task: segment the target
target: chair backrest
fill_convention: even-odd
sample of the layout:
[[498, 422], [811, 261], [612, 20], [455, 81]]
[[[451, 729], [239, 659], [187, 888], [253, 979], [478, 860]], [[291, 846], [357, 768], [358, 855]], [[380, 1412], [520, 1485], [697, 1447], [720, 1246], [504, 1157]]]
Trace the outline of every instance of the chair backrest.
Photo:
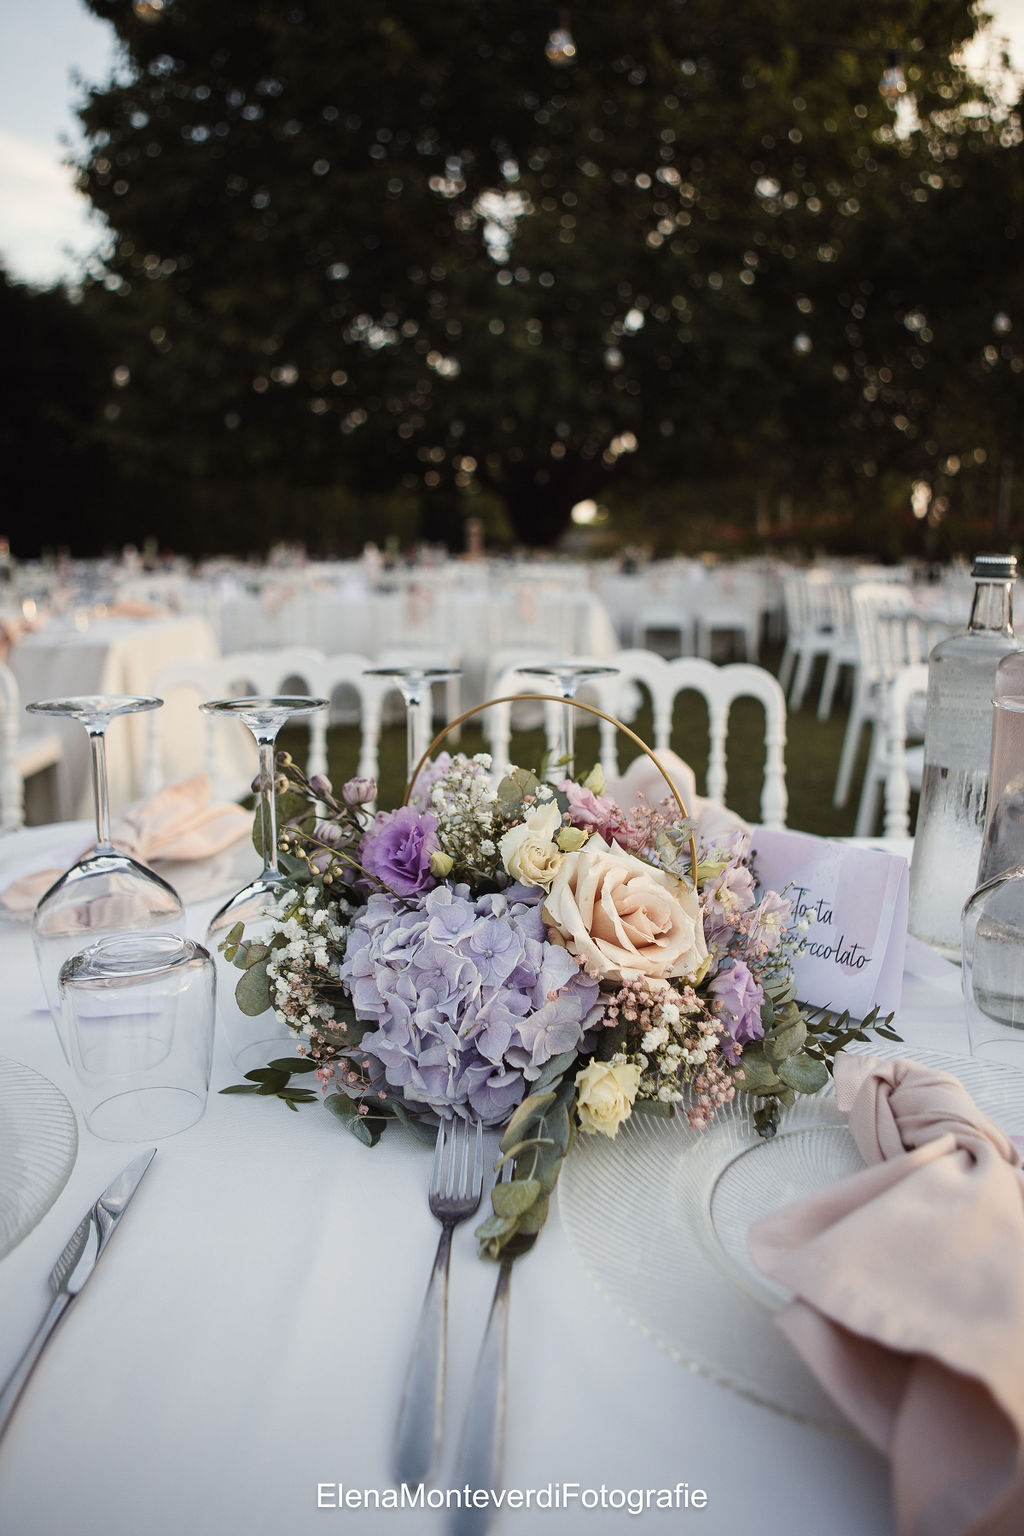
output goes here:
[[330, 709], [310, 717], [309, 775], [327, 772], [326, 732], [332, 717], [336, 717], [340, 702], [335, 696], [343, 689], [350, 691], [356, 700], [360, 730], [360, 746], [357, 769], [358, 776], [375, 780], [379, 778], [379, 756], [383, 701], [394, 686], [386, 679], [364, 676], [366, 670], [374, 664], [368, 655], [352, 652], [341, 652], [321, 658], [315, 677], [316, 693], [330, 701]]
[[[617, 668], [618, 676], [594, 679], [582, 685], [580, 693], [592, 692], [603, 710], [619, 719], [621, 710], [629, 715], [630, 694], [639, 683], [650, 692], [654, 719], [654, 751], [670, 751], [675, 700], [682, 692], [695, 691], [703, 697], [707, 708], [709, 745], [706, 796], [725, 804], [727, 791], [726, 750], [731, 706], [738, 697], [753, 697], [763, 705], [765, 722], [765, 765], [760, 804], [762, 824], [767, 827], [784, 827], [788, 803], [785, 780], [786, 705], [778, 679], [761, 667], [746, 662], [717, 665], [701, 658], [678, 658], [669, 662], [649, 651], [626, 650], [607, 658], [607, 665]], [[601, 763], [607, 778], [619, 775], [618, 751], [620, 734], [614, 724], [601, 720]]]
[[833, 621], [833, 595], [834, 579], [831, 572], [816, 568], [809, 570], [795, 569], [785, 572], [782, 578], [783, 601], [787, 631], [794, 638], [830, 631]]
[[[485, 713], [484, 728], [492, 761], [492, 770], [499, 779], [509, 767], [513, 724], [513, 705], [507, 702], [493, 704]], [[540, 693], [549, 695], [553, 690], [544, 678], [523, 675], [514, 666], [505, 669], [494, 679], [492, 697], [499, 700], [511, 695]], [[545, 702], [536, 706], [542, 716], [549, 761], [554, 761], [561, 737], [560, 704]]]
[[885, 684], [902, 666], [922, 660], [927, 656], [927, 643], [923, 623], [913, 611], [909, 590], [896, 584], [872, 581], [854, 584], [850, 593], [860, 665], [865, 680]]
[[[206, 732], [194, 755], [209, 776], [217, 798], [237, 799], [248, 793], [253, 771], [251, 760], [254, 750], [243, 726], [200, 714], [198, 704], [215, 698], [302, 692], [317, 695], [325, 658], [319, 652], [302, 646], [237, 652], [207, 661], [182, 661], [169, 664], [156, 674], [153, 687], [161, 698], [184, 691], [194, 696], [197, 732]], [[161, 709], [148, 715], [149, 732], [143, 790], [148, 796], [157, 792], [171, 775], [167, 762], [173, 746], [174, 776], [185, 770], [182, 764], [189, 762], [180, 742], [168, 743], [166, 739], [170, 713]], [[305, 717], [310, 730], [310, 772], [323, 771], [323, 767], [313, 767], [314, 743], [319, 745], [326, 765], [326, 727], [321, 713]], [[194, 771], [200, 764], [193, 760], [188, 769]]]
[[924, 699], [927, 694], [929, 669], [927, 663], [917, 662], [900, 668], [891, 679], [887, 693], [885, 723], [884, 831], [887, 837], [905, 837], [909, 835], [909, 801], [911, 782], [908, 766], [908, 712], [912, 701]]

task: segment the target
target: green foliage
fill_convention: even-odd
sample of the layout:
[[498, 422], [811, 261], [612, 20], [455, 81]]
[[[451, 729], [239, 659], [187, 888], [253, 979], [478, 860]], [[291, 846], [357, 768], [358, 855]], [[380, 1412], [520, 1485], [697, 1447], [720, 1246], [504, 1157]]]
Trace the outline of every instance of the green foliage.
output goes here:
[[901, 1038], [891, 1027], [892, 1014], [880, 1020], [877, 1007], [860, 1023], [852, 1022], [848, 1010], [835, 1016], [827, 1009], [801, 1009], [795, 1000], [795, 986], [791, 983], [775, 989], [766, 988], [762, 1010], [763, 1038], [744, 1047], [740, 1064], [744, 1075], [736, 1083], [737, 1089], [758, 1101], [754, 1113], [755, 1126], [761, 1135], [769, 1138], [776, 1133], [782, 1108], [792, 1104], [795, 1094], [814, 1094], [824, 1087], [833, 1071], [835, 1054], [855, 1041], [866, 1043], [872, 1034], [897, 1043]]
[[[725, 12], [717, 0], [600, 0], [572, 15], [579, 53], [571, 69], [554, 69], [543, 56], [551, 9], [530, 3], [309, 0], [291, 11], [249, 0], [175, 0], [152, 25], [113, 0], [88, 1], [116, 30], [124, 55], [115, 80], [86, 98], [80, 184], [113, 233], [84, 301], [131, 380], [96, 392], [104, 440], [117, 450], [179, 546], [257, 548], [284, 533], [325, 548], [421, 531], [460, 544], [462, 518], [482, 512], [496, 532], [504, 510], [522, 541], [550, 543], [583, 496], [640, 508], [645, 536], [669, 540], [723, 488], [741, 485], [747, 527], [756, 496], [772, 512], [783, 493], [848, 522], [864, 548], [892, 524], [910, 542], [920, 533], [904, 502], [911, 477], [925, 477], [953, 507], [990, 509], [1004, 456], [1014, 453], [1024, 382], [1015, 334], [992, 333], [995, 313], [1021, 313], [1022, 155], [1016, 118], [1002, 119], [952, 57], [976, 25], [968, 0], [836, 0], [825, 15], [810, 0], [742, 1]], [[876, 89], [887, 48], [902, 41], [920, 129], [901, 136]]]
[[256, 1094], [262, 1097], [275, 1097], [283, 1101], [291, 1111], [297, 1112], [299, 1103], [316, 1102], [318, 1095], [311, 1090], [289, 1086], [291, 1076], [307, 1074], [316, 1070], [318, 1063], [307, 1058], [293, 1058], [289, 1057], [270, 1062], [267, 1067], [255, 1069], [246, 1073], [244, 1082], [223, 1088], [220, 1092], [227, 1095]]
[[[536, 1091], [520, 1104], [508, 1124], [500, 1144], [499, 1170], [506, 1162], [513, 1165], [512, 1179], [495, 1183], [491, 1194], [492, 1212], [476, 1231], [481, 1256], [509, 1263], [532, 1246], [547, 1217], [549, 1202], [564, 1160], [575, 1138], [575, 1085], [570, 1070], [576, 1060], [574, 1052], [549, 1062]], [[546, 1087], [560, 1078], [555, 1087]]]

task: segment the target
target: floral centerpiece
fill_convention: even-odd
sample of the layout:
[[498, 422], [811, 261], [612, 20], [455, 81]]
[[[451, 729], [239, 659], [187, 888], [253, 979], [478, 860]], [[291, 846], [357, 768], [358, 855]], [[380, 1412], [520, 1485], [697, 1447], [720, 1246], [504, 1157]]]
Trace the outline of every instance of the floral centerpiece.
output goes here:
[[786, 1104], [825, 1085], [834, 1051], [875, 1024], [803, 1009], [796, 1000], [790, 960], [800, 940], [785, 895], [759, 887], [748, 831], [733, 820], [716, 832], [683, 814], [681, 801], [618, 803], [597, 768], [581, 780], [512, 768], [496, 783], [487, 756], [443, 755], [419, 774], [407, 805], [373, 812], [376, 785], [354, 778], [337, 794], [325, 777], [307, 778], [285, 753], [277, 755], [280, 858], [290, 877], [265, 942], [233, 931], [226, 952], [240, 969], [237, 1002], [250, 1015], [269, 1007], [302, 1040], [302, 1060], [274, 1062], [231, 1090], [281, 1095], [292, 1107], [317, 1095], [289, 1082], [295, 1070], [315, 1073], [328, 1108], [370, 1145], [394, 1118], [432, 1137], [439, 1117], [454, 1114], [504, 1129], [502, 1157], [515, 1162], [513, 1180], [494, 1186], [492, 1214], [478, 1231], [484, 1253], [508, 1258], [534, 1240], [563, 1159], [577, 1132], [613, 1136], [632, 1113], [683, 1114], [699, 1129], [739, 1092], [750, 1097], [758, 1131], [772, 1136]]

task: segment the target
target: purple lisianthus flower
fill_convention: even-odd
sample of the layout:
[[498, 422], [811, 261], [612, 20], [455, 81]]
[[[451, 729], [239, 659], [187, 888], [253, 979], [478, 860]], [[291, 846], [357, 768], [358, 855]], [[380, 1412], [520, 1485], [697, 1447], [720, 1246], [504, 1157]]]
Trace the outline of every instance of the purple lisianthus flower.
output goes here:
[[712, 1005], [734, 1041], [741, 1045], [763, 1037], [764, 1029], [761, 1014], [764, 992], [743, 960], [736, 960], [730, 967], [720, 969], [709, 985]]
[[436, 815], [419, 812], [409, 805], [394, 812], [380, 812], [363, 838], [360, 857], [364, 868], [396, 895], [406, 897], [418, 895], [437, 884], [429, 868], [431, 854], [438, 850]]

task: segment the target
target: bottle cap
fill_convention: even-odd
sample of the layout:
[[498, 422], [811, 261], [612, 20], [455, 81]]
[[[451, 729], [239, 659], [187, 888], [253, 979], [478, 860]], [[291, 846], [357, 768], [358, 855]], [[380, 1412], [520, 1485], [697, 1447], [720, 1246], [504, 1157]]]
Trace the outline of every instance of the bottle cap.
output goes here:
[[998, 581], [1016, 580], [1017, 575], [1017, 564], [1016, 557], [1009, 555], [986, 555], [975, 555], [971, 574], [974, 579]]

